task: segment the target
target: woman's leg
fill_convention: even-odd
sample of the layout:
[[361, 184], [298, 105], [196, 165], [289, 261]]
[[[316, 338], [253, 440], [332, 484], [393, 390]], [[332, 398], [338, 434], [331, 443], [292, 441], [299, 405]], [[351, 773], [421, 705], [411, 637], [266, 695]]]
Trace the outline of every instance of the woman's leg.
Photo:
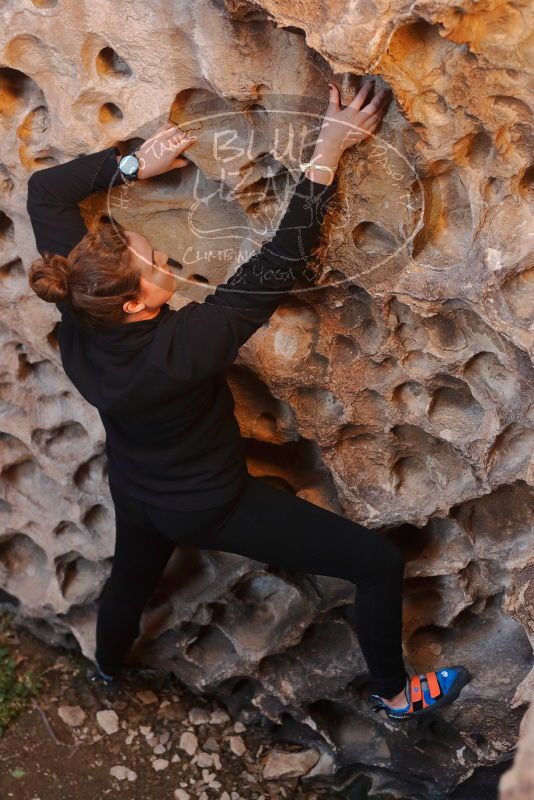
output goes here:
[[[362, 652], [370, 670], [372, 681], [371, 689], [385, 698], [392, 698], [404, 689], [407, 674], [402, 657], [402, 585], [404, 562], [401, 552], [386, 536], [320, 507], [251, 476], [247, 485], [227, 518], [218, 528], [199, 529], [189, 541], [202, 549], [213, 549], [237, 554], [287, 569], [343, 578], [356, 584], [355, 626]], [[159, 531], [175, 537], [178, 514], [149, 506], [148, 514]]]
[[114, 486], [110, 486], [115, 511], [116, 525], [115, 548], [111, 572], [101, 597], [97, 617], [95, 658], [102, 671], [110, 675], [118, 675], [126, 656], [139, 633], [139, 625], [142, 611], [157, 586], [163, 571], [176, 545], [186, 541], [200, 530], [211, 530], [223, 520], [231, 506], [227, 503], [216, 508], [190, 512], [167, 511], [173, 521], [172, 537], [161, 532], [152, 524], [147, 514], [147, 504], [125, 494]]
[[140, 618], [144, 607], [155, 589], [169, 558], [175, 547], [175, 543], [146, 523], [143, 517], [143, 504], [133, 499], [127, 512], [114, 498], [115, 503], [116, 533], [115, 548], [111, 572], [100, 600], [96, 629], [96, 660], [102, 671], [109, 675], [117, 675], [120, 671], [125, 657], [138, 634]]

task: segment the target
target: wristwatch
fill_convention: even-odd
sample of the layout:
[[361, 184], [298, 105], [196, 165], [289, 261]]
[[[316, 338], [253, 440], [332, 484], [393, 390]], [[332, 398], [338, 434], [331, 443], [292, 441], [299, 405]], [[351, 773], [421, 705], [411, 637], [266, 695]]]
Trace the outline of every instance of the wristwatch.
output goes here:
[[119, 170], [124, 179], [128, 181], [133, 181], [137, 179], [140, 166], [139, 159], [135, 151], [122, 157], [118, 165]]

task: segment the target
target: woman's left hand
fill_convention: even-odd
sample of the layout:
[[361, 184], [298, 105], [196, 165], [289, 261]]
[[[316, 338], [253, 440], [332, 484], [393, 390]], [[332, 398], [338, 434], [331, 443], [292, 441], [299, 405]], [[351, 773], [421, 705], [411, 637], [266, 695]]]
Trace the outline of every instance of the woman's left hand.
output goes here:
[[196, 137], [185, 132], [171, 122], [166, 122], [148, 139], [135, 151], [139, 159], [140, 163], [138, 178], [143, 179], [148, 178], [165, 173], [173, 169], [183, 167], [190, 163], [186, 158], [180, 157], [181, 153], [195, 141]]

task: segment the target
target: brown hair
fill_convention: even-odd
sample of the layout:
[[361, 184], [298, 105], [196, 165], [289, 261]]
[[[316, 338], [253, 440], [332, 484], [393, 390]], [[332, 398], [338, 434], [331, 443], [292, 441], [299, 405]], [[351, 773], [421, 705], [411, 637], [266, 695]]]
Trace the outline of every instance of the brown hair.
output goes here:
[[98, 220], [66, 257], [44, 251], [43, 256], [32, 263], [28, 275], [30, 286], [41, 299], [51, 303], [66, 302], [76, 318], [89, 327], [105, 327], [124, 322], [127, 316], [123, 309], [123, 304], [138, 297], [140, 289], [140, 274], [130, 267], [130, 254], [124, 228], [117, 222], [104, 217]]

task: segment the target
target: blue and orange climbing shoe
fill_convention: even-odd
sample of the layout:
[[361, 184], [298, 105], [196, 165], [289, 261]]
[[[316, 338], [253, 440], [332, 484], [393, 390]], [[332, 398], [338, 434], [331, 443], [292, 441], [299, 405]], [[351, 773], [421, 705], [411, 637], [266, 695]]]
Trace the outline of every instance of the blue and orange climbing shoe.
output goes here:
[[472, 677], [467, 668], [461, 665], [455, 665], [428, 672], [407, 677], [405, 690], [408, 703], [405, 707], [392, 707], [377, 694], [369, 695], [368, 700], [371, 710], [376, 711], [384, 710], [389, 718], [404, 720], [423, 715], [441, 708], [455, 700], [464, 686], [470, 681]]

